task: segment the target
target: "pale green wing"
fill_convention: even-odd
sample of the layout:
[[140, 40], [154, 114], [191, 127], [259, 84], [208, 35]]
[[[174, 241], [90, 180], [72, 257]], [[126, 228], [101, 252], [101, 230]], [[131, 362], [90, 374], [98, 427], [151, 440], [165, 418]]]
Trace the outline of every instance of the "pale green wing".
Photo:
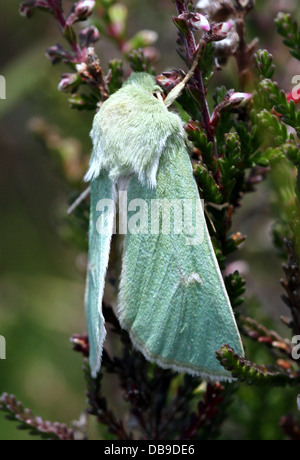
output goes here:
[[111, 240], [113, 232], [115, 216], [115, 195], [114, 186], [108, 176], [107, 172], [103, 171], [98, 178], [91, 182], [90, 228], [89, 239], [89, 257], [85, 300], [90, 350], [90, 364], [93, 377], [95, 377], [100, 368], [103, 344], [106, 334], [102, 309], [102, 302], [110, 250]]
[[[223, 344], [230, 344], [238, 354], [243, 354], [243, 349], [239, 333], [206, 225], [203, 211], [200, 205], [200, 227], [197, 232], [204, 237], [194, 245], [188, 244], [186, 233], [177, 234], [172, 227], [170, 234], [127, 234], [125, 238], [122, 271], [119, 296], [119, 312], [121, 325], [129, 331], [133, 343], [147, 358], [165, 368], [169, 368], [214, 380], [231, 380], [231, 376], [217, 361], [215, 353]], [[193, 176], [190, 160], [183, 140], [173, 136], [168, 142], [160, 161], [157, 178], [157, 188], [151, 189], [141, 184], [134, 175], [131, 179], [128, 189], [128, 203], [135, 199], [144, 198], [150, 207], [151, 200], [163, 199], [184, 201], [188, 199], [200, 204], [200, 198]], [[150, 211], [148, 221], [150, 229]], [[171, 212], [171, 221], [175, 219]]]

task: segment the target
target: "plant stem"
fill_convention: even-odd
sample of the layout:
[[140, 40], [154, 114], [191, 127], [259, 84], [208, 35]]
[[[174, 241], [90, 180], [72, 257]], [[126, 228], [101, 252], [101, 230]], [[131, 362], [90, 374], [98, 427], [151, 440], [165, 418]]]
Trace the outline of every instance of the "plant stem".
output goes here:
[[[201, 70], [198, 65], [194, 72], [194, 79], [199, 90], [201, 95], [201, 102], [202, 126], [206, 132], [208, 141], [212, 143], [213, 147], [213, 156], [217, 163], [219, 158], [217, 148], [216, 140], [210, 124], [211, 116], [208, 105], [206, 97], [206, 91], [204, 83], [202, 70]], [[195, 59], [195, 56], [197, 52], [197, 47], [194, 35], [190, 30], [188, 34], [185, 38], [185, 52], [191, 67]], [[187, 4], [187, 2], [182, 3], [178, 0], [174, 0], [179, 15], [184, 13], [188, 13], [189, 11]], [[215, 179], [218, 185], [220, 185], [220, 171], [218, 165], [217, 170], [215, 175]]]
[[55, 0], [48, 0], [48, 3], [51, 8], [54, 15], [57, 20], [58, 23], [62, 33], [64, 34], [65, 29], [66, 25], [66, 21], [64, 15], [63, 16], [63, 11], [60, 3], [59, 3]]
[[86, 54], [85, 50], [82, 50], [77, 41], [75, 32], [71, 26], [67, 26], [67, 22], [63, 12], [62, 6], [60, 1], [54, 0], [48, 0], [48, 4], [52, 9], [53, 14], [57, 21], [60, 30], [63, 35], [68, 41], [71, 47], [74, 52], [76, 57], [76, 61], [79, 63], [85, 62]]

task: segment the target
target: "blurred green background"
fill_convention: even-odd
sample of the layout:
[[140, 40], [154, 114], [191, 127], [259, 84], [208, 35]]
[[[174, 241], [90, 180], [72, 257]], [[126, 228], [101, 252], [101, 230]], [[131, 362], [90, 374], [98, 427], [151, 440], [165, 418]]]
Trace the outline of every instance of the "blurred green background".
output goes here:
[[[68, 240], [68, 220], [66, 213], [68, 198], [76, 187], [67, 186], [55, 153], [58, 147], [67, 156], [71, 154], [87, 160], [91, 147], [89, 136], [93, 114], [69, 109], [66, 95], [56, 91], [60, 75], [67, 70], [64, 65], [53, 67], [44, 55], [46, 49], [61, 40], [55, 23], [49, 15], [38, 13], [28, 21], [18, 14], [19, 0], [7, 2], [0, 2], [0, 74], [5, 76], [7, 84], [7, 99], [0, 101], [0, 220], [0, 335], [5, 336], [7, 344], [7, 359], [0, 361], [0, 394], [5, 391], [14, 394], [36, 413], [44, 418], [69, 423], [78, 418], [85, 407], [85, 391], [81, 357], [72, 351], [69, 339], [72, 334], [86, 332], [83, 308], [86, 255]], [[243, 207], [235, 218], [235, 230], [249, 235], [247, 242], [231, 262], [230, 271], [238, 266], [247, 279], [247, 300], [242, 311], [287, 335], [287, 330], [280, 324], [279, 316], [287, 312], [280, 298], [282, 292], [279, 281], [282, 276], [281, 262], [271, 240], [271, 230], [276, 212], [271, 178], [259, 187], [258, 193], [246, 197]], [[297, 389], [259, 389], [242, 386], [233, 404], [222, 437], [232, 439], [279, 439], [283, 437], [278, 424], [280, 416], [289, 412], [295, 413]], [[129, 35], [143, 29], [156, 30], [159, 35], [157, 46], [161, 53], [156, 72], [183, 66], [175, 52], [176, 32], [171, 19], [175, 11], [171, 0], [123, 0], [130, 10]], [[276, 78], [285, 89], [291, 91], [291, 78], [299, 72], [299, 62], [291, 58], [275, 31], [273, 20], [278, 9], [296, 11], [297, 0], [268, 1], [259, 1], [255, 11], [249, 17], [249, 38], [260, 37], [260, 48], [267, 48], [273, 52], [277, 66]], [[0, 413], [0, 439], [28, 439], [26, 433], [20, 431]], [[238, 88], [235, 62], [229, 62], [224, 72], [216, 76], [212, 85], [219, 83]], [[109, 59], [121, 56], [110, 43], [101, 40], [96, 47], [105, 70]], [[246, 352], [252, 360], [267, 364], [270, 358], [264, 349], [246, 341]], [[77, 170], [67, 173], [78, 183]]]

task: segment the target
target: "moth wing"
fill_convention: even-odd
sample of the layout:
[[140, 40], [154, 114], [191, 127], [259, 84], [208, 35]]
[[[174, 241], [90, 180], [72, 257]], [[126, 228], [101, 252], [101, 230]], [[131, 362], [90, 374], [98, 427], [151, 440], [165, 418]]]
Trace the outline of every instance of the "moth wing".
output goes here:
[[85, 301], [90, 350], [90, 364], [92, 376], [95, 377], [101, 366], [101, 361], [103, 345], [106, 333], [102, 311], [102, 302], [105, 284], [105, 279], [108, 265], [111, 242], [113, 232], [115, 217], [115, 196], [114, 185], [108, 176], [107, 172], [103, 171], [98, 178], [91, 182], [90, 228], [89, 235], [89, 256], [87, 277]]
[[[147, 358], [163, 367], [213, 380], [231, 380], [231, 376], [217, 361], [215, 353], [221, 346], [227, 343], [233, 347], [237, 353], [243, 354], [242, 344], [230, 303], [206, 225], [205, 219], [187, 150], [183, 141], [170, 138], [160, 160], [157, 178], [157, 189], [151, 189], [142, 185], [134, 175], [128, 186], [128, 203], [137, 198], [143, 198], [151, 209], [155, 199], [183, 203], [190, 200], [200, 206], [200, 227], [197, 232], [200, 239], [193, 244], [184, 232], [178, 234], [171, 225], [170, 234], [152, 234], [133, 234], [129, 232], [125, 237], [122, 270], [118, 303], [121, 326], [129, 331], [133, 343]], [[153, 218], [148, 211], [148, 223], [150, 231]]]

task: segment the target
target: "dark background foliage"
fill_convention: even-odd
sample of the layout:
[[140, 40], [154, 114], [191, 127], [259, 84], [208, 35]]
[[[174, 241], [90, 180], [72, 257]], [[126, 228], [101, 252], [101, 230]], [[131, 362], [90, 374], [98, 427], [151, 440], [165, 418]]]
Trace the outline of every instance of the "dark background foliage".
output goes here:
[[[0, 73], [7, 79], [7, 100], [0, 100], [0, 152], [1, 158], [0, 181], [0, 216], [1, 220], [0, 257], [0, 334], [7, 338], [7, 361], [0, 361], [0, 395], [4, 390], [13, 393], [35, 412], [44, 418], [69, 423], [78, 418], [85, 405], [86, 384], [83, 377], [81, 356], [73, 352], [69, 339], [74, 332], [86, 332], [83, 305], [86, 258], [86, 241], [82, 231], [71, 231], [66, 213], [68, 198], [81, 187], [81, 176], [89, 157], [91, 146], [89, 134], [94, 112], [69, 110], [68, 96], [58, 92], [57, 87], [64, 66], [52, 67], [44, 56], [45, 50], [58, 41], [58, 28], [50, 16], [41, 13], [28, 22], [18, 14], [19, 1], [0, 3], [1, 28]], [[277, 217], [284, 213], [282, 202], [288, 200], [293, 188], [290, 168], [280, 163], [258, 188], [256, 194], [247, 196], [234, 218], [233, 229], [247, 235], [247, 243], [229, 260], [228, 273], [238, 269], [247, 280], [246, 300], [240, 311], [250, 315], [265, 326], [287, 336], [286, 327], [279, 321], [280, 315], [287, 315], [287, 309], [281, 299], [283, 291], [279, 281], [283, 276], [279, 251], [272, 244], [272, 228]], [[233, 398], [221, 437], [225, 439], [283, 439], [285, 435], [279, 424], [281, 416], [290, 413], [295, 416], [298, 388], [250, 387], [242, 384]], [[290, 10], [297, 20], [297, 2], [292, 0], [273, 1], [261, 0], [247, 20], [248, 39], [259, 38], [258, 48], [266, 48], [273, 54], [276, 65], [275, 80], [288, 92], [292, 90], [291, 78], [299, 73], [299, 62], [290, 55], [276, 31], [274, 20], [278, 11]], [[160, 54], [156, 67], [157, 74], [165, 70], [182, 67], [182, 63], [175, 50], [176, 30], [171, 18], [176, 12], [171, 0], [123, 0], [129, 11], [128, 35], [132, 36], [142, 28], [157, 31], [159, 38], [156, 44]], [[235, 62], [231, 59], [224, 70], [214, 77], [213, 85], [224, 84], [229, 88], [239, 88], [239, 82]], [[124, 403], [115, 377], [111, 376], [102, 383], [117, 413], [122, 414]], [[111, 58], [121, 58], [121, 53], [113, 43], [103, 39], [95, 45], [105, 71]], [[252, 361], [267, 365], [271, 361], [268, 351], [256, 343], [245, 339], [246, 350]], [[0, 439], [27, 439], [27, 433], [15, 430], [15, 424], [7, 422], [0, 412]], [[89, 429], [90, 438], [107, 437], [106, 430], [91, 419]]]

